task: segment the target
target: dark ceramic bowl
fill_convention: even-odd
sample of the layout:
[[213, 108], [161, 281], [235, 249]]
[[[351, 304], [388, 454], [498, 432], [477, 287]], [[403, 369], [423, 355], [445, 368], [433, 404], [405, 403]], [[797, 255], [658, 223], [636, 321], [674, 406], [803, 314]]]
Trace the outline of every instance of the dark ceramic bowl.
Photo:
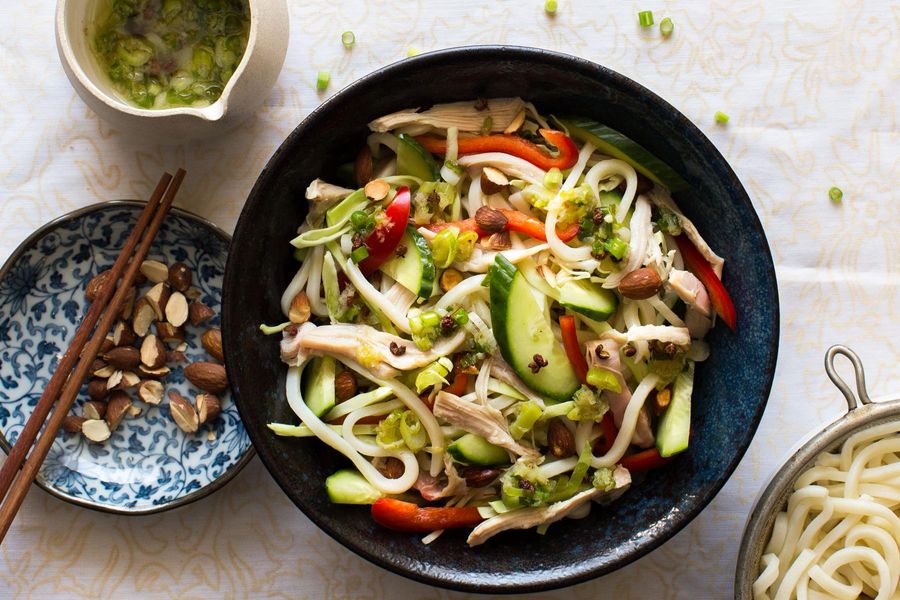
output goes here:
[[[749, 445], [765, 407], [774, 372], [777, 351], [779, 311], [774, 268], [765, 235], [744, 188], [716, 148], [685, 116], [653, 93], [618, 73], [578, 58], [541, 50], [513, 47], [470, 47], [437, 52], [402, 61], [366, 76], [326, 101], [295, 129], [271, 159], [250, 194], [235, 231], [226, 272], [223, 323], [227, 363], [241, 417], [264, 464], [298, 507], [322, 529], [354, 552], [396, 573], [430, 584], [477, 592], [521, 592], [550, 589], [581, 582], [625, 566], [668, 540], [704, 508], [728, 479]], [[726, 258], [725, 280], [739, 312], [736, 334], [721, 325], [710, 333], [711, 357], [697, 368], [691, 449], [666, 468], [651, 473], [611, 506], [594, 509], [586, 520], [557, 522], [544, 537], [530, 531], [505, 533], [472, 550], [465, 543], [466, 532], [449, 532], [431, 545], [422, 545], [419, 536], [391, 532], [374, 524], [367, 509], [330, 504], [324, 489], [325, 477], [349, 463], [316, 439], [277, 438], [265, 427], [268, 421], [296, 421], [284, 398], [285, 366], [280, 362], [277, 340], [259, 335], [260, 322], [280, 322], [279, 296], [297, 268], [289, 242], [307, 212], [304, 190], [313, 178], [334, 176], [336, 165], [351, 160], [367, 134], [367, 121], [399, 109], [474, 98], [520, 96], [535, 103], [543, 112], [592, 116], [632, 137], [682, 174], [692, 187], [675, 198], [714, 248]]]

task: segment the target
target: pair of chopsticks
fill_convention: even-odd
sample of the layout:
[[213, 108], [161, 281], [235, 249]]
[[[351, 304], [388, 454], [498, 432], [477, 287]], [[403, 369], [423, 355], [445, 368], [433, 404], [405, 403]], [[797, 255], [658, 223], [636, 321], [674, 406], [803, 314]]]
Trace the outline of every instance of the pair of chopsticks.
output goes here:
[[185, 174], [184, 169], [179, 169], [174, 177], [167, 172], [163, 175], [111, 269], [106, 284], [102, 286], [68, 348], [58, 364], [35, 408], [18, 437], [0, 471], [0, 543], [5, 536], [81, 387], [86, 378], [106, 336], [116, 320], [154, 239], [171, 207]]

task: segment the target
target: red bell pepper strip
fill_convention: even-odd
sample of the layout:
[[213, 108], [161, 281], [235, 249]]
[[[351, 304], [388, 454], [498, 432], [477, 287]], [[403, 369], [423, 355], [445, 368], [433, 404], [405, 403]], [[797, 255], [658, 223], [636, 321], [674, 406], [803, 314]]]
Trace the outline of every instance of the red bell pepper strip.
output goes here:
[[679, 235], [675, 239], [682, 256], [685, 265], [700, 281], [705, 287], [709, 295], [711, 303], [719, 317], [734, 331], [736, 327], [736, 310], [731, 297], [711, 266], [690, 240], [684, 235]]
[[372, 505], [371, 514], [376, 523], [393, 530], [408, 532], [424, 533], [438, 530], [463, 527], [472, 527], [485, 519], [480, 515], [477, 507], [430, 507], [422, 508], [412, 503], [389, 498], [381, 498]]
[[392, 257], [405, 231], [410, 212], [411, 195], [408, 187], [404, 186], [399, 188], [394, 198], [385, 210], [385, 220], [377, 226], [368, 236], [364, 242], [369, 256], [359, 263], [359, 267], [363, 274], [370, 275], [376, 271], [382, 264]]
[[603, 435], [602, 441], [599, 445], [598, 449], [601, 456], [606, 454], [612, 447], [618, 435], [618, 430], [615, 424], [613, 416], [611, 412], [607, 411], [604, 415], [600, 423], [600, 428]]
[[657, 448], [652, 448], [630, 455], [623, 457], [619, 464], [633, 472], [641, 472], [656, 469], [665, 466], [675, 458], [673, 457], [662, 457]]
[[[546, 242], [545, 227], [544, 223], [538, 219], [512, 209], [499, 208], [499, 210], [507, 219], [506, 229], [527, 235], [535, 239]], [[427, 226], [431, 230], [437, 232], [452, 226], [457, 227], [461, 232], [468, 231], [475, 231], [481, 238], [491, 235], [479, 227], [473, 217], [464, 220], [434, 224]], [[563, 230], [557, 229], [557, 235], [563, 242], [567, 242], [576, 236], [580, 227], [576, 222]]]
[[562, 315], [559, 320], [563, 344], [566, 355], [574, 370], [577, 377], [582, 384], [586, 384], [587, 380], [588, 365], [585, 358], [581, 351], [579, 342], [577, 336], [574, 317], [570, 315]]
[[[539, 129], [541, 136], [551, 145], [559, 149], [556, 156], [551, 155], [533, 143], [519, 136], [502, 134], [471, 137], [459, 137], [458, 142], [458, 155], [464, 155], [497, 152], [509, 154], [525, 160], [546, 171], [555, 168], [562, 170], [571, 168], [577, 161], [578, 149], [575, 143], [563, 132], [547, 129]], [[417, 136], [416, 141], [431, 154], [446, 155], [447, 145], [446, 139], [430, 136]]]
[[469, 378], [467, 374], [463, 373], [457, 373], [454, 378], [451, 384], [443, 388], [444, 391], [457, 396], [461, 396], [465, 394], [468, 384]]

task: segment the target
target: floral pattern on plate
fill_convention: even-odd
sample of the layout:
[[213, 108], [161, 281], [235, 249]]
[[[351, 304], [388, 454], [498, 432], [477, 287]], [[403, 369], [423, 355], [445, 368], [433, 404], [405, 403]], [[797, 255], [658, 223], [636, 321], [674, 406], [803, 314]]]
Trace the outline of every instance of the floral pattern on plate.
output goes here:
[[[144, 205], [132, 202], [112, 202], [89, 207], [46, 225], [24, 242], [0, 271], [0, 443], [7, 452], [25, 424], [88, 306], [83, 293], [90, 278], [112, 265]], [[142, 414], [124, 420], [106, 443], [94, 444], [82, 436], [60, 432], [39, 472], [37, 482], [49, 492], [71, 502], [98, 509], [126, 513], [149, 513], [184, 504], [217, 489], [241, 469], [252, 456], [252, 447], [229, 392], [220, 395], [222, 410], [216, 421], [201, 426], [196, 434], [184, 434], [170, 418], [167, 398], [158, 406], [145, 405], [131, 394]], [[199, 391], [185, 380], [182, 367], [192, 361], [210, 360], [200, 342], [200, 336], [209, 326], [218, 326], [222, 279], [230, 240], [226, 234], [191, 214], [173, 208], [156, 237], [148, 257], [165, 263], [184, 262], [191, 270], [202, 301], [218, 313], [214, 319], [198, 327], [185, 324], [187, 363], [167, 365], [172, 369], [164, 382], [167, 391], [173, 389], [192, 400]], [[82, 403], [88, 399], [85, 385], [70, 413], [80, 415]]]

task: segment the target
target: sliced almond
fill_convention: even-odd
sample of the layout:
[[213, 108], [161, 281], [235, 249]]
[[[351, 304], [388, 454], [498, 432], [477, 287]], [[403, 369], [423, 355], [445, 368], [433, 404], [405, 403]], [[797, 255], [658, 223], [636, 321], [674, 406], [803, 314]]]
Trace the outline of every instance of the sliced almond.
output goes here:
[[148, 404], [154, 405], [158, 405], [162, 400], [164, 392], [164, 388], [163, 384], [155, 380], [149, 379], [141, 382], [137, 389], [137, 394], [140, 399]]
[[375, 179], [365, 184], [364, 189], [365, 196], [372, 201], [380, 201], [386, 198], [390, 190], [390, 185], [382, 179]]
[[173, 390], [168, 392], [169, 400], [169, 407], [170, 415], [178, 427], [187, 433], [193, 433], [197, 431], [199, 427], [199, 417], [195, 409], [190, 402], [177, 392]]
[[492, 195], [500, 192], [509, 185], [509, 181], [506, 175], [494, 167], [484, 167], [480, 178], [481, 190], [485, 195]]
[[111, 395], [108, 404], [105, 419], [110, 429], [114, 431], [119, 425], [132, 405], [132, 401], [129, 395], [122, 391], [114, 391]]
[[114, 370], [107, 380], [106, 384], [108, 390], [112, 390], [118, 386], [121, 382], [123, 377], [123, 371], [119, 370]]
[[141, 354], [139, 350], [132, 346], [118, 346], [105, 354], [103, 358], [110, 365], [118, 369], [125, 370], [129, 370], [137, 368], [141, 361]]
[[188, 290], [184, 292], [185, 296], [190, 300], [194, 301], [199, 300], [202, 296], [202, 292], [199, 288], [191, 286]]
[[221, 405], [218, 397], [211, 394], [199, 394], [196, 399], [196, 407], [200, 425], [215, 420], [219, 415], [221, 411]]
[[153, 260], [144, 260], [140, 267], [140, 272], [150, 281], [154, 283], [159, 283], [167, 281], [169, 274], [169, 269], [164, 263]]
[[215, 363], [207, 362], [196, 362], [185, 367], [184, 372], [186, 378], [195, 386], [207, 392], [214, 394], [220, 393], [227, 389], [228, 383], [226, 371], [223, 366]]
[[165, 307], [166, 320], [174, 326], [179, 327], [185, 323], [188, 319], [189, 313], [188, 303], [186, 297], [180, 292], [176, 291], [171, 294]]
[[189, 319], [192, 325], [197, 326], [209, 320], [215, 316], [215, 312], [209, 307], [203, 303], [198, 301], [190, 302], [189, 309]]
[[311, 314], [311, 310], [308, 297], [305, 291], [300, 291], [293, 299], [291, 303], [288, 316], [291, 322], [297, 324], [305, 323], [309, 318]]
[[135, 334], [141, 337], [146, 335], [151, 325], [156, 319], [156, 312], [146, 298], [141, 298], [136, 303], [133, 312], [132, 326]]
[[193, 278], [190, 268], [184, 262], [176, 262], [169, 267], [168, 278], [168, 282], [172, 288], [182, 293], [187, 291], [191, 286]]
[[210, 356], [220, 361], [224, 361], [223, 347], [222, 344], [221, 331], [218, 329], [209, 329], [201, 337], [201, 344]]
[[183, 342], [185, 337], [183, 330], [165, 321], [158, 321], [156, 324], [156, 334], [159, 339], [166, 343], [174, 344]]
[[188, 348], [188, 346], [186, 342], [180, 342], [174, 349], [174, 351], [181, 352], [181, 353], [185, 352]]
[[111, 432], [107, 423], [104, 420], [94, 419], [82, 421], [81, 431], [84, 437], [91, 441], [99, 443], [109, 439]]
[[154, 311], [157, 320], [163, 320], [165, 317], [165, 309], [171, 293], [166, 283], [160, 282], [148, 291], [145, 298]]
[[166, 362], [166, 348], [156, 335], [151, 334], [145, 337], [141, 345], [140, 354], [141, 363], [151, 369], [155, 369], [164, 366]]
[[105, 416], [107, 409], [107, 403], [103, 401], [96, 401], [93, 400], [85, 402], [82, 406], [82, 415], [88, 419], [100, 419]]
[[84, 417], [73, 415], [67, 415], [64, 419], [62, 425], [63, 430], [69, 433], [78, 433], [82, 431], [82, 425], [87, 419]]

